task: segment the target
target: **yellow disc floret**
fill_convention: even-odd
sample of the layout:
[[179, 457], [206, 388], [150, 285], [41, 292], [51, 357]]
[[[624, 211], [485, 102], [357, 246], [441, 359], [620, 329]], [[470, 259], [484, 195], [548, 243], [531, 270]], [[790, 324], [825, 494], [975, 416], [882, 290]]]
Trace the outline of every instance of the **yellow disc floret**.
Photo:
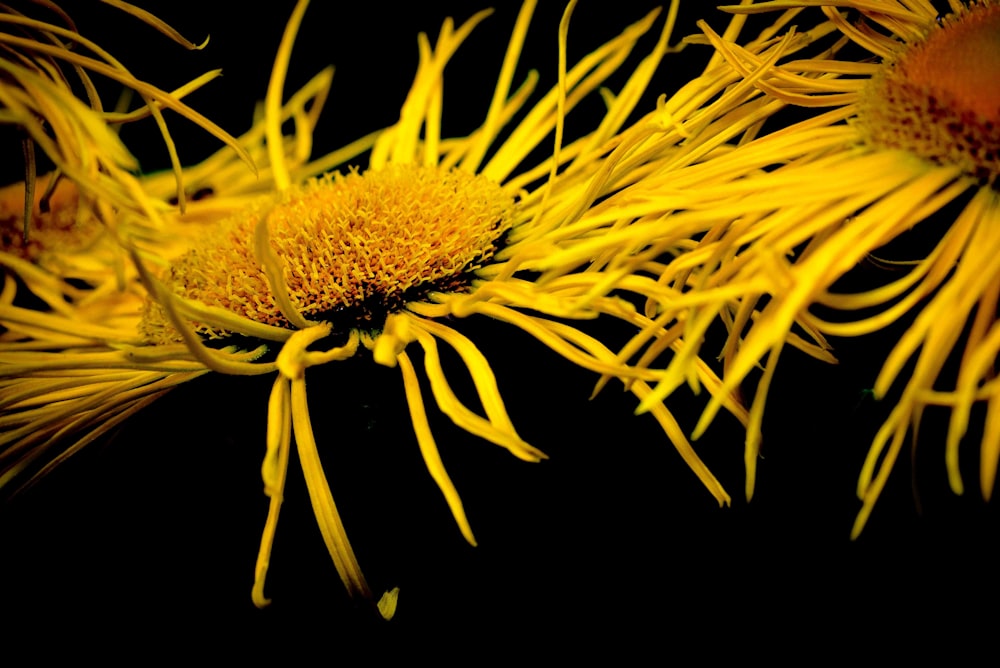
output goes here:
[[871, 81], [865, 92], [860, 117], [866, 137], [876, 145], [904, 149], [937, 163], [958, 165], [967, 173], [987, 183], [996, 183], [1000, 174], [1000, 4], [988, 1], [970, 5], [930, 28], [925, 39], [905, 47]]
[[[259, 258], [255, 255], [254, 236], [259, 221], [266, 221], [270, 246], [279, 259], [292, 305], [307, 319], [332, 321], [337, 329], [381, 327], [384, 315], [433, 290], [460, 290], [468, 285], [472, 273], [492, 257], [512, 223], [515, 199], [497, 183], [462, 170], [410, 165], [389, 165], [376, 171], [329, 174], [257, 203], [212, 229], [189, 251], [172, 264], [162, 282], [177, 296], [226, 310], [264, 324], [290, 327], [277, 304]], [[142, 326], [148, 339], [161, 340], [175, 338], [161, 306], [150, 302]], [[211, 338], [230, 333], [195, 323], [196, 331]]]

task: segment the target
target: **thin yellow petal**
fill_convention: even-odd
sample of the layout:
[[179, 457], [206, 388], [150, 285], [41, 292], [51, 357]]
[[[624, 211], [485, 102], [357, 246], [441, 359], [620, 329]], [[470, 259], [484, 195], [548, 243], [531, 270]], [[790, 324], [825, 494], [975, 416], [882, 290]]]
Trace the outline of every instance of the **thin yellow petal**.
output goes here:
[[398, 364], [403, 376], [404, 387], [414, 430], [423, 459], [433, 479], [443, 494], [464, 538], [474, 547], [477, 543], [465, 513], [462, 501], [443, 464], [427, 419], [418, 379], [411, 361], [404, 351], [398, 354]]
[[279, 375], [275, 380], [269, 400], [268, 411], [268, 426], [265, 457], [262, 466], [262, 476], [265, 494], [270, 498], [268, 513], [255, 566], [255, 575], [251, 596], [255, 605], [260, 608], [266, 607], [271, 601], [263, 595], [280, 509], [282, 504], [291, 446], [291, 411], [290, 380]]

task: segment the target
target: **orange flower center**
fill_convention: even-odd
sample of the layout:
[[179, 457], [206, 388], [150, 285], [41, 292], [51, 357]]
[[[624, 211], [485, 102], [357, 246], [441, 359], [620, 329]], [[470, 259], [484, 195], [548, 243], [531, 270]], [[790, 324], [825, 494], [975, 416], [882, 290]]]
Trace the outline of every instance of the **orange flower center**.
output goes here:
[[985, 182], [995, 183], [1000, 172], [1000, 5], [990, 2], [971, 5], [934, 26], [923, 41], [906, 47], [872, 79], [863, 98], [861, 118], [869, 140], [878, 145], [905, 149], [937, 163], [958, 165], [967, 173]]
[[28, 230], [28, 241], [24, 240], [23, 221], [25, 184], [21, 182], [0, 188], [0, 250], [37, 262], [42, 261], [47, 253], [71, 253], [84, 251], [93, 244], [103, 231], [103, 227], [87, 208], [79, 205], [79, 193], [75, 185], [67, 179], [61, 179], [43, 205], [42, 198], [46, 192], [51, 175], [45, 175], [35, 179], [34, 204]]

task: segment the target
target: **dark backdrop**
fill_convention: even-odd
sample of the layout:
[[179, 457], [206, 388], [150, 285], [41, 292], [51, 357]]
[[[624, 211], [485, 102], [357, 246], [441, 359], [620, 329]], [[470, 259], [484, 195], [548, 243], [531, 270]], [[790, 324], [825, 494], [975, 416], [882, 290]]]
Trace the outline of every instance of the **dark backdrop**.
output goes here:
[[[758, 648], [793, 655], [804, 635], [833, 650], [872, 638], [903, 648], [924, 640], [959, 641], [941, 632], [942, 623], [971, 639], [995, 614], [997, 512], [979, 498], [972, 469], [965, 498], [946, 490], [942, 449], [945, 419], [931, 411], [923, 431], [915, 481], [924, 513], [917, 512], [905, 455], [860, 540], [847, 538], [858, 503], [852, 492], [864, 453], [887, 409], [864, 396], [901, 325], [865, 341], [836, 341], [842, 364], [830, 367], [787, 350], [769, 400], [756, 498], [743, 500], [742, 434], [733, 420], [721, 419], [696, 446], [733, 495], [732, 508], [718, 509], [649, 416], [633, 417], [634, 401], [614, 386], [588, 402], [593, 378], [502, 323], [474, 319], [453, 325], [474, 339], [492, 363], [513, 419], [524, 437], [552, 457], [539, 465], [526, 464], [434, 416], [435, 435], [481, 545], [465, 545], [419, 456], [397, 372], [360, 359], [309, 371], [310, 401], [329, 478], [363, 568], [374, 588], [402, 586], [398, 617], [384, 624], [348, 602], [314, 522], [294, 458], [267, 586], [273, 605], [260, 612], [249, 602], [254, 562], [267, 507], [259, 476], [270, 379], [208, 377], [180, 388], [0, 511], [4, 616], [59, 637], [80, 628], [83, 646], [124, 654], [140, 639], [151, 653], [204, 637], [228, 657], [266, 646], [338, 662], [344, 648], [376, 661], [477, 640], [475, 658], [500, 647], [533, 649], [538, 642], [569, 653], [597, 646], [622, 649], [648, 643], [662, 660], [687, 655], [686, 646], [714, 652]], [[394, 121], [416, 68], [416, 32], [436, 33], [445, 15], [463, 19], [480, 7], [463, 2], [409, 3], [404, 9], [377, 3], [314, 3], [295, 49], [288, 92], [330, 62], [338, 68], [317, 136], [317, 154]], [[267, 6], [186, 1], [146, 4], [195, 42], [212, 35], [204, 51], [187, 54], [151, 31], [88, 1], [70, 8], [80, 26], [144, 77], [169, 89], [207, 69], [223, 67], [225, 75], [188, 100], [235, 135], [248, 128], [254, 102], [262, 97], [290, 1]], [[485, 112], [517, 6], [504, 3], [460, 50], [446, 78], [446, 133], [467, 133]], [[584, 54], [646, 11], [645, 3], [580, 3], [571, 31], [571, 52]], [[542, 72], [541, 90], [554, 82], [559, 3], [542, 2], [523, 61]], [[218, 148], [217, 140], [175, 116], [171, 123], [185, 163], [199, 160]], [[670, 93], [705, 61], [705, 48], [666, 58], [656, 86]], [[124, 134], [148, 171], [166, 167], [166, 157], [150, 123]], [[689, 3], [677, 34], [691, 32], [700, 12], [719, 30], [726, 19], [706, 4]], [[690, 430], [704, 401], [681, 391], [668, 404]], [[623, 333], [599, 323], [590, 330], [615, 342]], [[471, 387], [455, 378], [456, 389], [474, 405]], [[974, 441], [962, 449], [967, 462], [979, 455]]]

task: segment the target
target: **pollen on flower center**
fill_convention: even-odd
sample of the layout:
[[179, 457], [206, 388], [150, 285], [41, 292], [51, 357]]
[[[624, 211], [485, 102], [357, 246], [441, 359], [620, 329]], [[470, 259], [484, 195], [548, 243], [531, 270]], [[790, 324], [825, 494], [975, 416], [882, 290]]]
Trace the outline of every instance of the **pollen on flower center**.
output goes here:
[[[218, 307], [260, 323], [289, 327], [276, 302], [261, 263], [254, 252], [254, 233], [260, 220], [266, 220], [270, 244], [284, 268], [284, 278], [293, 305], [307, 319], [332, 321], [336, 329], [380, 327], [384, 315], [433, 290], [464, 290], [473, 272], [491, 259], [512, 223], [515, 204], [513, 196], [488, 178], [457, 169], [391, 164], [379, 170], [326, 175], [252, 206], [207, 233], [193, 248], [172, 264], [162, 282], [179, 297]], [[176, 338], [160, 304], [149, 303], [143, 321], [143, 331], [153, 342]], [[208, 337], [226, 336], [228, 332], [195, 323], [196, 330]]]
[[869, 141], [878, 145], [905, 149], [937, 163], [958, 165], [967, 173], [987, 183], [996, 183], [1000, 170], [1000, 20], [1000, 4], [983, 2], [969, 6], [932, 27], [923, 41], [904, 47], [871, 81], [862, 100], [861, 122]]

